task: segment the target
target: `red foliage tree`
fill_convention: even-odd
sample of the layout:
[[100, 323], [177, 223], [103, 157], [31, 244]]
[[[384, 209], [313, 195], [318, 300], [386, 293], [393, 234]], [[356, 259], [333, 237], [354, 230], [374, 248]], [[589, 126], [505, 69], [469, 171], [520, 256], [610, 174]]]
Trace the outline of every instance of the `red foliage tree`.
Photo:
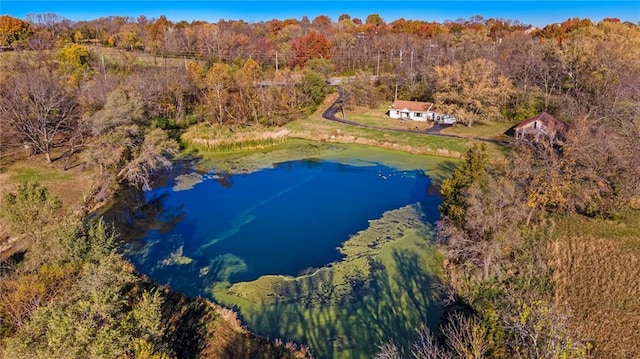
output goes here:
[[307, 61], [313, 58], [322, 58], [329, 59], [331, 54], [332, 44], [323, 34], [316, 32], [310, 32], [308, 35], [295, 39], [292, 44], [292, 49], [294, 54], [291, 60], [291, 66], [298, 66], [303, 67]]

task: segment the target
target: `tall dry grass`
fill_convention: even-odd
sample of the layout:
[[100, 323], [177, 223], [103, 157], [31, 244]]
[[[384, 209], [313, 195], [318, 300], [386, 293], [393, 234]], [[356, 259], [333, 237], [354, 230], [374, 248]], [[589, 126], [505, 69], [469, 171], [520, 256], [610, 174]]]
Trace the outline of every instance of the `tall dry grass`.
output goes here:
[[282, 128], [270, 130], [257, 128], [239, 130], [235, 131], [228, 129], [199, 126], [191, 129], [182, 135], [181, 139], [186, 145], [201, 150], [215, 152], [227, 152], [232, 151], [261, 149], [270, 147], [284, 143], [289, 136], [289, 130]]
[[563, 235], [549, 245], [549, 258], [551, 267], [554, 271], [553, 277], [556, 287], [556, 301], [558, 305], [568, 310], [572, 315], [569, 328], [579, 339], [591, 342], [596, 346], [592, 358], [640, 358], [640, 237], [612, 238], [584, 235]]

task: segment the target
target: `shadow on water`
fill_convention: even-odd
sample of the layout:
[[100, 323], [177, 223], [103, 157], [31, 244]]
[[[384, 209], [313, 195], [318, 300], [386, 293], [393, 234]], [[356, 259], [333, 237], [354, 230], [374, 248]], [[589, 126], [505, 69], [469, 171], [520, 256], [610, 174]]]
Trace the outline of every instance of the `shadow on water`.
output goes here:
[[444, 180], [448, 178], [456, 169], [459, 165], [460, 161], [446, 160], [437, 163], [435, 170], [430, 171], [429, 175], [432, 179], [432, 183], [437, 184], [435, 185], [440, 186]]
[[[426, 310], [418, 310], [415, 314], [419, 315], [420, 322], [428, 324], [433, 321], [431, 329], [436, 329], [437, 325], [437, 320], [433, 320], [440, 314], [440, 307], [435, 305], [439, 299], [435, 294], [437, 293], [436, 284], [431, 275], [426, 272], [420, 258], [415, 253], [408, 251], [394, 251], [393, 256], [397, 266], [396, 280], [395, 281], [400, 287], [400, 292], [404, 294], [411, 301], [412, 307]], [[412, 326], [411, 331], [415, 330]]]
[[[103, 216], [107, 222], [114, 224], [124, 242], [131, 242], [142, 238], [151, 230], [157, 230], [162, 233], [168, 232], [178, 223], [183, 220], [186, 214], [182, 207], [167, 208], [166, 204], [169, 193], [164, 191], [159, 195], [149, 199], [142, 189], [133, 187], [123, 187], [112, 201], [110, 206], [103, 210], [93, 214], [95, 216]], [[198, 161], [198, 156], [174, 162], [173, 170], [159, 173], [153, 183], [153, 188], [159, 188], [175, 184], [175, 177], [192, 172], [193, 164]]]
[[[167, 208], [166, 201], [170, 193], [164, 192], [150, 199], [142, 189], [133, 187], [124, 187], [119, 190], [109, 206], [104, 209], [92, 214], [92, 216], [103, 216], [107, 222], [115, 225], [124, 242], [130, 242], [141, 239], [151, 230], [157, 230], [163, 233], [170, 231], [176, 224], [183, 220], [186, 214], [182, 208]], [[160, 188], [175, 184], [175, 179], [180, 175], [192, 173], [194, 164], [201, 158], [195, 156], [174, 162], [172, 171], [159, 172], [153, 182], [152, 188]]]
[[224, 188], [231, 188], [233, 185], [233, 177], [227, 172], [221, 172], [216, 175], [215, 180]]
[[370, 293], [363, 298], [363, 321], [360, 327], [365, 328], [377, 329], [374, 336], [366, 342], [379, 344], [391, 341], [402, 347], [408, 346], [414, 337], [416, 328], [422, 323], [428, 324], [429, 328], [435, 330], [438, 324], [442, 306], [441, 306], [436, 284], [438, 280], [429, 273], [425, 262], [418, 254], [408, 250], [394, 250], [392, 256], [395, 263], [395, 273], [389, 273], [385, 271], [378, 271], [372, 282]]
[[109, 208], [102, 212], [94, 214], [104, 217], [106, 221], [115, 225], [117, 230], [120, 234], [123, 241], [128, 243], [143, 238], [151, 230], [156, 230], [162, 233], [168, 232], [178, 223], [183, 220], [186, 215], [182, 208], [178, 207], [172, 208], [167, 208], [166, 201], [169, 193], [164, 193], [152, 198], [146, 198], [145, 194], [142, 190], [134, 188], [128, 188], [119, 192], [117, 197]]
[[[292, 340], [310, 347], [314, 355], [320, 358], [346, 357], [353, 358], [371, 357], [377, 352], [378, 346], [391, 341], [402, 347], [408, 346], [415, 336], [415, 329], [423, 322], [433, 331], [437, 328], [442, 310], [437, 279], [430, 271], [425, 259], [411, 250], [394, 250], [392, 254], [393, 268], [385, 268], [381, 262], [371, 261], [372, 274], [367, 278], [355, 278], [350, 284], [352, 289], [349, 295], [339, 298], [334, 297], [333, 276], [331, 272], [322, 278], [308, 276], [301, 281], [291, 281], [275, 301], [264, 301], [251, 320], [253, 329], [264, 335]], [[308, 288], [317, 289], [311, 292]]]

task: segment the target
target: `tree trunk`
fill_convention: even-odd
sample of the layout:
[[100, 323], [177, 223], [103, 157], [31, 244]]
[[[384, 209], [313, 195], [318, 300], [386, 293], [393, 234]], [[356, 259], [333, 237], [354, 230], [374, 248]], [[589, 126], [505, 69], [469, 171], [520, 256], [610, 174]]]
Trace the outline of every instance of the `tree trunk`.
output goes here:
[[534, 206], [529, 213], [527, 217], [526, 224], [527, 228], [528, 227], [532, 218], [534, 212], [536, 208], [536, 206]]
[[486, 254], [483, 263], [483, 278], [484, 280], [488, 280], [489, 278], [490, 266], [492, 258], [491, 254]]

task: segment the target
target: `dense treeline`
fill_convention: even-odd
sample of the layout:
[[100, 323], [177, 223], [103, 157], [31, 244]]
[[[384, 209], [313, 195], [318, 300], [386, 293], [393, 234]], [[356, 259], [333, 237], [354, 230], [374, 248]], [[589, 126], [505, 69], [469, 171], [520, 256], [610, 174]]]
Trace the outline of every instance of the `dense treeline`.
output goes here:
[[[375, 107], [396, 98], [432, 101], [467, 125], [490, 121], [518, 121], [546, 111], [569, 125], [562, 138], [515, 142], [503, 161], [492, 161], [481, 147], [473, 147], [456, 173], [442, 184], [443, 202], [437, 238], [445, 255], [452, 309], [444, 320], [440, 336], [421, 329], [415, 346], [407, 351], [418, 357], [580, 357], [590, 350], [587, 339], [565, 328], [566, 318], [554, 299], [549, 266], [543, 254], [554, 226], [548, 216], [574, 214], [591, 218], [621, 218], [637, 203], [640, 192], [640, 30], [637, 25], [608, 18], [596, 24], [586, 19], [572, 19], [538, 29], [507, 20], [475, 18], [443, 23], [401, 19], [388, 23], [374, 13], [363, 21], [344, 14], [335, 22], [325, 16], [252, 23], [241, 21], [174, 23], [166, 19], [112, 17], [74, 23], [52, 14], [36, 14], [24, 20], [0, 16], [0, 47], [22, 51], [6, 52], [0, 84], [0, 120], [4, 145], [20, 146], [51, 161], [62, 160], [66, 168], [77, 164], [99, 175], [86, 207], [107, 199], [121, 185], [148, 187], [155, 173], [171, 166], [171, 157], [179, 151], [179, 133], [191, 125], [229, 129], [279, 126], [312, 112], [330, 91], [325, 81], [332, 76], [345, 76], [344, 86], [350, 94], [348, 106]], [[133, 274], [116, 256], [105, 238], [111, 238], [104, 227], [78, 220], [58, 235], [30, 234], [37, 245], [19, 267], [3, 272], [4, 297], [0, 317], [7, 352], [28, 355], [61, 349], [41, 328], [76, 321], [98, 330], [96, 339], [114, 330], [136, 340], [82, 342], [86, 350], [101, 351], [107, 342], [117, 356], [139, 350], [163, 356], [177, 353], [158, 339], [157, 320], [143, 325], [138, 312], [161, 307], [162, 300], [154, 290], [132, 297], [125, 295], [138, 285]], [[95, 274], [104, 270], [102, 258], [112, 258], [110, 273], [126, 273], [99, 292], [91, 292]], [[39, 214], [59, 206], [36, 188], [20, 190], [38, 204]], [[86, 303], [94, 318], [75, 318], [70, 303]], [[9, 211], [18, 236], [24, 228], [24, 213]], [[89, 288], [81, 293], [58, 295], [51, 287]], [[47, 252], [40, 239], [52, 237], [59, 249]], [[92, 257], [85, 245], [88, 240], [98, 242], [100, 254]], [[19, 193], [5, 199], [6, 208], [17, 208]], [[83, 255], [77, 259], [67, 259], [60, 248]], [[35, 283], [32, 289], [19, 287], [23, 280]], [[382, 356], [402, 350], [388, 346]], [[47, 305], [20, 306], [33, 300]], [[46, 227], [51, 218], [36, 216]]]
[[[0, 16], [3, 46], [45, 50], [18, 52], [7, 57], [5, 76], [0, 83], [0, 108], [3, 130], [14, 130], [16, 143], [50, 158], [53, 149], [63, 149], [64, 159], [81, 152], [92, 155], [82, 163], [99, 167], [101, 173], [110, 173], [116, 181], [146, 185], [153, 170], [170, 165], [164, 159], [177, 150], [161, 129], [175, 135], [179, 129], [200, 122], [215, 126], [278, 126], [312, 112], [330, 90], [325, 81], [333, 75], [351, 75], [343, 85], [352, 93], [348, 105], [374, 106], [398, 98], [430, 101], [471, 127], [476, 121], [521, 120], [546, 111], [571, 125], [571, 132], [561, 153], [552, 150], [544, 156], [570, 156], [571, 172], [560, 164], [549, 173], [558, 173], [553, 188], [566, 184], [570, 172], [587, 191], [580, 195], [551, 198], [542, 193], [537, 200], [543, 206], [599, 212], [597, 207], [622, 203], [615, 197], [607, 204], [604, 192], [628, 197], [629, 182], [636, 174], [628, 170], [636, 162], [633, 140], [636, 136], [639, 30], [637, 25], [608, 18], [597, 24], [576, 18], [535, 30], [517, 22], [476, 17], [442, 24], [400, 19], [387, 24], [379, 15], [371, 14], [364, 22], [344, 14], [335, 22], [323, 15], [312, 20], [275, 20], [251, 24], [241, 21], [174, 23], [163, 17], [157, 19], [114, 17], [72, 23], [53, 14], [36, 14], [24, 20]], [[153, 55], [154, 63], [135, 62], [136, 56]], [[123, 49], [115, 56], [104, 55], [109, 47]], [[600, 167], [588, 163], [602, 157]], [[538, 156], [540, 151], [534, 149], [528, 156]], [[31, 102], [19, 101], [24, 97], [34, 98]]]

